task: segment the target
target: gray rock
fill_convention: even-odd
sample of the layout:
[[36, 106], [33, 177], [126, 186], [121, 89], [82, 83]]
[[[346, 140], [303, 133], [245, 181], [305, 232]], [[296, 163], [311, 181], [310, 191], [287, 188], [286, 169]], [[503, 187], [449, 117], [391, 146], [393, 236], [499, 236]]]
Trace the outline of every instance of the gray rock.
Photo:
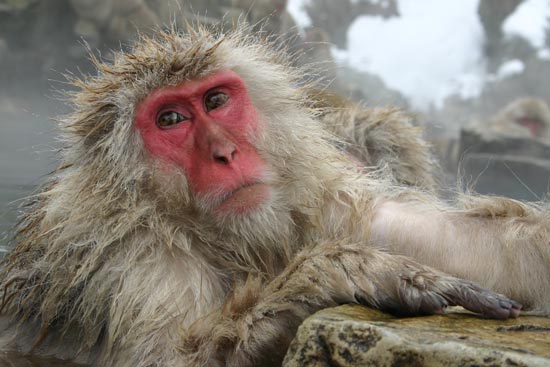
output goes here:
[[550, 188], [550, 145], [532, 139], [516, 138], [484, 139], [473, 131], [462, 130], [458, 155], [459, 175], [464, 184], [481, 194], [488, 194], [501, 195], [522, 200], [541, 200], [549, 194]]
[[550, 366], [550, 318], [531, 316], [522, 316], [517, 319], [503, 321], [489, 320], [470, 313], [460, 308], [453, 308], [448, 314], [425, 317], [405, 318], [396, 318], [378, 311], [360, 306], [347, 305], [320, 311], [304, 321], [290, 347], [283, 363], [284, 367], [326, 367], [330, 366], [349, 367], [374, 366], [442, 366], [446, 367], [461, 366]]

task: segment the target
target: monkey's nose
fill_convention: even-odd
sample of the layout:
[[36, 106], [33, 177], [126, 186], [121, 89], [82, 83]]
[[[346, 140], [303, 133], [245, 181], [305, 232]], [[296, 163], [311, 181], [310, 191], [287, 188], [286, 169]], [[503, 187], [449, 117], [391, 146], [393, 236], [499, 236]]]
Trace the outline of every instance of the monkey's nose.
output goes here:
[[237, 150], [235, 145], [231, 143], [227, 142], [224, 144], [219, 144], [212, 148], [212, 155], [214, 160], [218, 163], [222, 164], [227, 165], [234, 161], [237, 155]]

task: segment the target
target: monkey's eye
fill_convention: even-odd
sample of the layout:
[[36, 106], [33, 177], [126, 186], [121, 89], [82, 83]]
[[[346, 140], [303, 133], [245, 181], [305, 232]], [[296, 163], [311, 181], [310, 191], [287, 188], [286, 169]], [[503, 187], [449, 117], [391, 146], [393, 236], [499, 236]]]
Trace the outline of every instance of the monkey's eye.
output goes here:
[[223, 105], [228, 101], [229, 97], [228, 95], [222, 92], [214, 92], [206, 95], [204, 102], [207, 113], [208, 112], [219, 107]]
[[157, 125], [162, 128], [171, 126], [186, 120], [189, 119], [176, 111], [168, 111], [163, 113], [158, 117], [157, 121]]

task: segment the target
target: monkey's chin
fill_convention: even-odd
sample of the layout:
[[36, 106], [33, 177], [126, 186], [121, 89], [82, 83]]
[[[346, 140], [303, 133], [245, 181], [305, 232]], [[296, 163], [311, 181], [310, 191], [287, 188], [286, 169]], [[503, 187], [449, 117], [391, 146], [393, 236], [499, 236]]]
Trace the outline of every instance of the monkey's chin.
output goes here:
[[271, 189], [268, 184], [256, 183], [255, 184], [244, 186], [232, 192], [230, 196], [225, 199], [218, 207], [215, 211], [215, 215], [220, 216], [225, 216], [234, 214], [239, 215], [246, 215], [253, 212], [259, 208], [271, 198]]

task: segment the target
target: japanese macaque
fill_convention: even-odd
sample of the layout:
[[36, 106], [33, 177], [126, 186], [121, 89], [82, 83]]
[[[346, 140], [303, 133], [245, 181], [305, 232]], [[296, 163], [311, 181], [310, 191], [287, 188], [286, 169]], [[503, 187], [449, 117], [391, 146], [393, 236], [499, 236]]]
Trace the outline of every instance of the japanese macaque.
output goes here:
[[[346, 143], [325, 127], [343, 122], [346, 131], [363, 120], [383, 131], [384, 126], [408, 126], [408, 122], [390, 123], [405, 117], [393, 111], [378, 111], [372, 119], [361, 109], [327, 111], [326, 101], [315, 102], [300, 70], [292, 67], [284, 55], [242, 29], [222, 35], [199, 27], [182, 35], [172, 31], [141, 40], [130, 53], [119, 53], [111, 64], [97, 62], [98, 74], [74, 83], [81, 88], [72, 97], [74, 112], [60, 121], [65, 147], [60, 168], [54, 172], [48, 185], [35, 197], [22, 221], [12, 250], [2, 263], [3, 349], [52, 356], [99, 366], [261, 366], [279, 363], [299, 323], [318, 309], [345, 303], [359, 303], [402, 315], [441, 314], [447, 305], [458, 305], [493, 318], [517, 317], [521, 307], [550, 312], [550, 223], [543, 205], [529, 205], [502, 198], [466, 197], [454, 206], [443, 203], [430, 193], [391, 175], [397, 169], [369, 169], [345, 149]], [[376, 166], [426, 161], [406, 154], [425, 154], [424, 144], [407, 127], [395, 141], [377, 134], [359, 140], [403, 159], [379, 157], [371, 162]], [[387, 141], [399, 142], [403, 147], [377, 147]], [[417, 171], [421, 178], [431, 168], [422, 168]], [[360, 133], [370, 134], [373, 130], [357, 128]]]
[[545, 101], [531, 97], [526, 97], [515, 100], [507, 105], [493, 117], [489, 121], [483, 134], [487, 134], [493, 137], [505, 137], [528, 138], [536, 139], [550, 143], [550, 108]]

